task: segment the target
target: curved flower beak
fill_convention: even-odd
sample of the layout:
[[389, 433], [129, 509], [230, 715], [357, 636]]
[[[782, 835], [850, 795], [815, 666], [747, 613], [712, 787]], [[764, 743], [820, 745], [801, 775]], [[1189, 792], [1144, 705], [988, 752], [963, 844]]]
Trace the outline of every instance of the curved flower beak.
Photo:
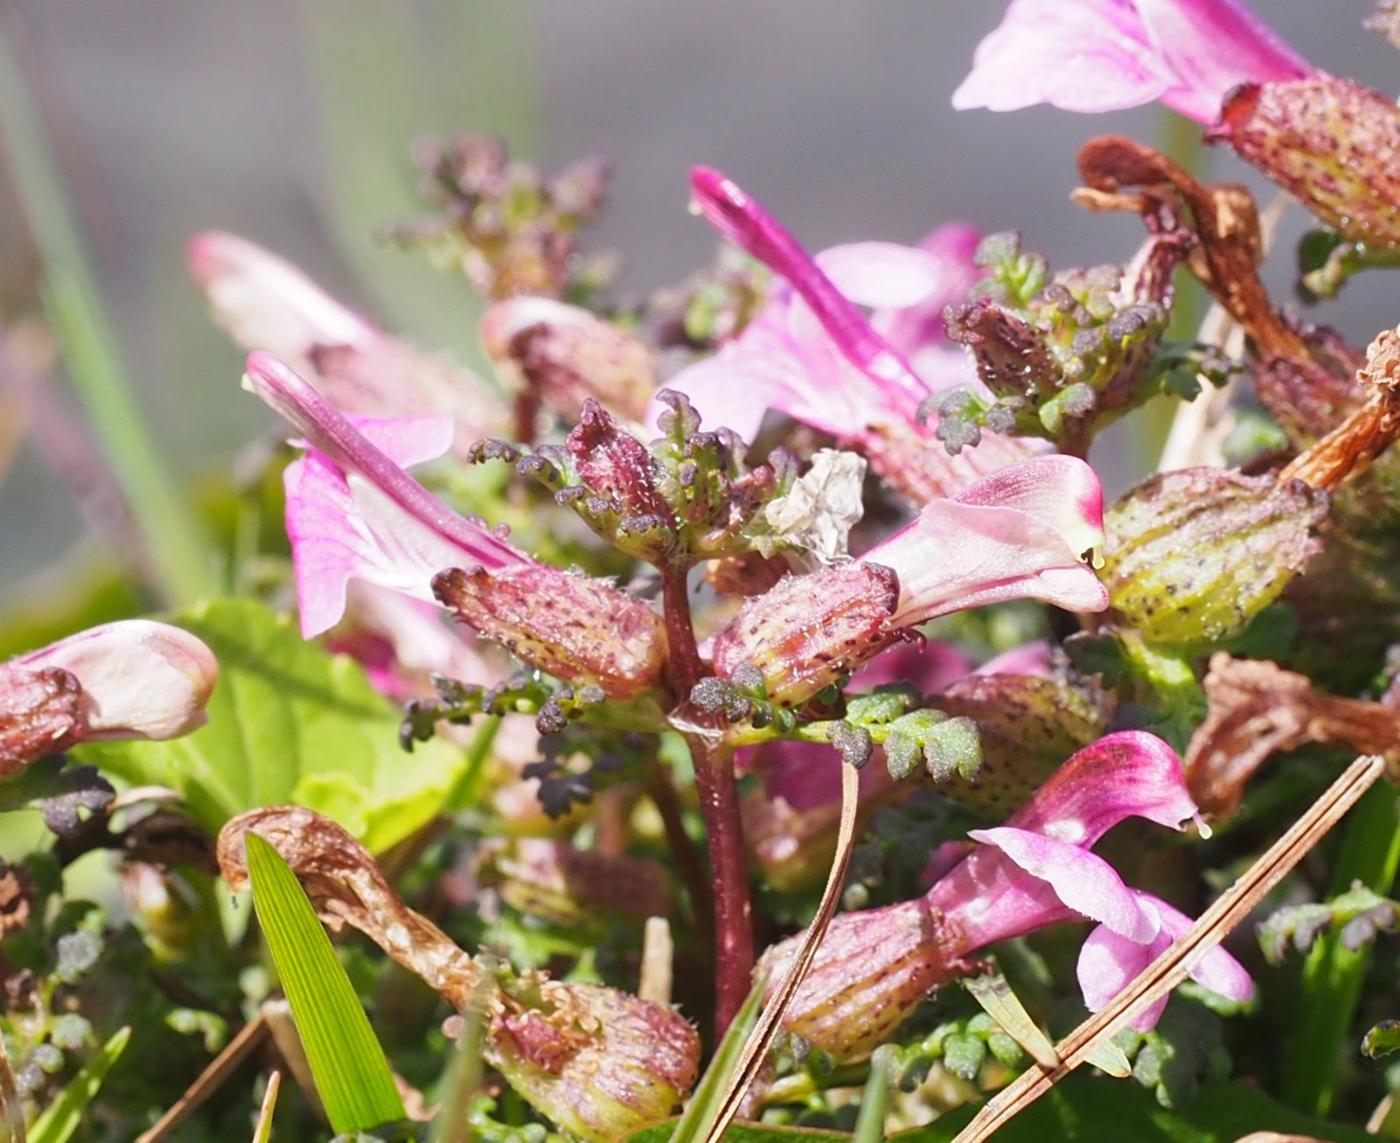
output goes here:
[[347, 585], [354, 578], [432, 601], [431, 577], [447, 568], [467, 563], [492, 568], [524, 563], [526, 558], [484, 526], [461, 517], [428, 493], [402, 467], [441, 455], [451, 442], [451, 423], [442, 417], [373, 421], [346, 417], [285, 363], [268, 354], [254, 353], [247, 360], [246, 384], [295, 428], [308, 446], [307, 454], [285, 471], [287, 531], [292, 542], [303, 636], [312, 637], [337, 623], [345, 609]]
[[68, 730], [67, 741], [114, 739], [170, 739], [189, 733], [206, 722], [206, 706], [218, 678], [218, 663], [209, 648], [193, 635], [171, 625], [145, 620], [126, 620], [92, 628], [10, 661], [2, 670], [34, 673], [60, 670], [75, 679], [79, 689], [74, 725]]
[[1110, 733], [1072, 755], [1007, 823], [1019, 829], [1040, 833], [1074, 845], [1093, 846], [1109, 829], [1130, 817], [1139, 817], [1176, 830], [1198, 812], [1186, 786], [1183, 763], [1167, 743], [1147, 732], [1133, 730]]
[[953, 95], [954, 108], [1006, 111], [1043, 103], [1076, 112], [1102, 112], [1143, 105], [1159, 99], [1177, 112], [1207, 125], [1216, 119], [1226, 92], [1245, 81], [1264, 82], [1302, 78], [1314, 69], [1239, 0], [1013, 0], [1000, 26], [979, 43], [971, 72]]

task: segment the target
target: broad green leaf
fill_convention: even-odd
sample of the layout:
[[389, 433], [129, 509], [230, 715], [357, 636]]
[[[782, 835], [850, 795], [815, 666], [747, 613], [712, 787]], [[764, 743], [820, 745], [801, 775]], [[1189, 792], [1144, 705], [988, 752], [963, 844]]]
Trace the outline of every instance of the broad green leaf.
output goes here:
[[363, 1130], [405, 1118], [404, 1109], [386, 1059], [347, 975], [296, 876], [269, 842], [250, 832], [245, 843], [255, 909], [308, 1060], [321, 1101], [333, 1128], [340, 1134]]
[[38, 1116], [28, 1132], [29, 1143], [65, 1143], [82, 1123], [86, 1109], [101, 1087], [109, 1070], [126, 1048], [132, 1030], [125, 1026], [112, 1036], [103, 1046], [99, 1052], [64, 1088], [50, 1105]]
[[252, 601], [228, 600], [201, 605], [172, 619], [207, 642], [220, 662], [220, 679], [208, 708], [209, 723], [190, 736], [170, 742], [91, 743], [74, 753], [110, 774], [137, 785], [160, 784], [180, 791], [199, 823], [213, 834], [235, 814], [260, 806], [288, 803], [303, 805], [334, 818], [377, 854], [417, 830], [437, 813], [468, 762], [465, 752], [442, 740], [420, 743], [410, 755], [397, 744], [397, 708], [371, 688], [358, 664], [303, 640], [290, 619]]

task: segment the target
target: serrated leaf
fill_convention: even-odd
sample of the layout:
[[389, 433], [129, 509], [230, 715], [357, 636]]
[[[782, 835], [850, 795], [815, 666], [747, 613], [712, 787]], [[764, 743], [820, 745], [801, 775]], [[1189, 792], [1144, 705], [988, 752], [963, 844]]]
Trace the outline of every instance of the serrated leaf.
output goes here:
[[97, 1055], [85, 1065], [38, 1117], [30, 1128], [28, 1134], [29, 1143], [65, 1143], [82, 1123], [87, 1108], [100, 1089], [110, 1069], [126, 1048], [132, 1030], [125, 1026], [112, 1036], [103, 1046]]
[[371, 688], [359, 664], [303, 640], [289, 619], [256, 602], [231, 600], [204, 604], [173, 620], [206, 642], [220, 661], [221, 677], [208, 707], [209, 723], [188, 737], [168, 742], [117, 742], [85, 745], [74, 753], [127, 782], [168, 786], [182, 793], [197, 821], [213, 835], [232, 816], [261, 805], [299, 803], [338, 820], [373, 852], [382, 852], [426, 823], [438, 811], [466, 763], [466, 754], [442, 739], [420, 744], [408, 755], [397, 745], [401, 711]]
[[246, 837], [247, 864], [252, 885], [254, 906], [307, 1057], [322, 1104], [333, 1128], [340, 1134], [366, 1129], [405, 1118], [405, 1112], [388, 1064], [351, 983], [296, 876], [270, 843], [253, 833]]

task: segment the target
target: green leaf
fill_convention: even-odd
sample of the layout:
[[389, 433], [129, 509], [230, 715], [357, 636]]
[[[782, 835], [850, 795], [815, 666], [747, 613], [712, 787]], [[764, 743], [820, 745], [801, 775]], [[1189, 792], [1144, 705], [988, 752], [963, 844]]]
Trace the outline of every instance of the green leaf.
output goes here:
[[1361, 1046], [1363, 1053], [1370, 1058], [1379, 1058], [1400, 1051], [1400, 1021], [1390, 1019], [1381, 1022], [1369, 1030], [1364, 1037]]
[[[1046, 1140], [1073, 1140], [1077, 1143], [1120, 1143], [1128, 1139], [1144, 1143], [1230, 1143], [1259, 1130], [1316, 1137], [1336, 1143], [1366, 1143], [1374, 1138], [1358, 1128], [1320, 1121], [1276, 1103], [1252, 1085], [1237, 1083], [1201, 1087], [1199, 1095], [1182, 1109], [1163, 1109], [1151, 1093], [1136, 1084], [1075, 1072], [995, 1133], [996, 1143], [1042, 1143]], [[936, 1124], [891, 1135], [889, 1143], [949, 1143], [977, 1110], [967, 1106], [939, 1119]]]
[[82, 1123], [86, 1109], [100, 1089], [109, 1070], [126, 1048], [132, 1030], [125, 1026], [112, 1036], [93, 1059], [68, 1083], [55, 1099], [35, 1120], [28, 1133], [29, 1143], [65, 1143]]
[[208, 708], [210, 722], [192, 735], [170, 742], [89, 743], [74, 754], [133, 785], [164, 785], [181, 792], [198, 822], [213, 834], [234, 815], [261, 806], [294, 802], [332, 817], [377, 854], [414, 832], [440, 811], [468, 762], [465, 752], [443, 740], [419, 744], [410, 755], [398, 745], [399, 711], [373, 690], [357, 663], [304, 641], [290, 620], [253, 601], [227, 600], [201, 605], [172, 620], [204, 640], [219, 659], [221, 676]]
[[340, 1134], [366, 1129], [405, 1118], [405, 1112], [386, 1059], [347, 975], [296, 876], [268, 841], [250, 832], [245, 843], [255, 909], [308, 1060], [323, 1105], [333, 1128]]

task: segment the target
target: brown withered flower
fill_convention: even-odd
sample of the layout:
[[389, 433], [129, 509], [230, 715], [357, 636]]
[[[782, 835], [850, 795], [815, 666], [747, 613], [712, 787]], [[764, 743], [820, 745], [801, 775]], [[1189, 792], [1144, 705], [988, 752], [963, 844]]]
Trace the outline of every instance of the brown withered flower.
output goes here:
[[1191, 739], [1185, 761], [1188, 786], [1201, 809], [1219, 818], [1229, 817], [1238, 809], [1246, 783], [1271, 755], [1307, 744], [1346, 745], [1359, 752], [1388, 755], [1400, 760], [1400, 710], [1380, 703], [1340, 697], [1316, 689], [1306, 676], [1282, 669], [1270, 661], [1236, 659], [1223, 652], [1213, 655], [1204, 683], [1210, 711]]
[[557, 982], [542, 973], [494, 974], [399, 898], [366, 850], [334, 821], [298, 807], [265, 807], [233, 818], [220, 832], [217, 850], [222, 877], [236, 890], [249, 884], [243, 838], [252, 831], [270, 842], [296, 874], [323, 920], [335, 929], [347, 924], [363, 933], [460, 1010], [470, 1006], [485, 991], [486, 1034], [482, 1053], [520, 1095], [567, 1132], [600, 1143], [626, 1136], [646, 1122], [665, 1117], [688, 1091], [697, 1076], [700, 1045], [694, 1028], [668, 1007], [603, 986]]

